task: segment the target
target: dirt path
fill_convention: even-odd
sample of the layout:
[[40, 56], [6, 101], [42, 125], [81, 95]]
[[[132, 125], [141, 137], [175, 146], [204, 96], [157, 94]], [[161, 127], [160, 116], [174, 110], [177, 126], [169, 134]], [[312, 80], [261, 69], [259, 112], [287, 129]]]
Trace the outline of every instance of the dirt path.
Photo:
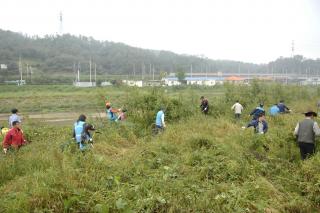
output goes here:
[[[22, 120], [28, 121], [32, 120], [46, 123], [57, 124], [67, 124], [71, 123], [77, 119], [79, 115], [79, 113], [71, 112], [65, 112], [61, 113], [49, 113], [33, 114], [29, 114], [25, 113], [21, 115], [20, 115]], [[106, 117], [106, 113], [102, 112], [98, 113], [86, 113], [87, 118], [90, 119], [105, 119]], [[0, 124], [5, 125], [8, 120], [9, 115], [11, 114], [0, 114]]]

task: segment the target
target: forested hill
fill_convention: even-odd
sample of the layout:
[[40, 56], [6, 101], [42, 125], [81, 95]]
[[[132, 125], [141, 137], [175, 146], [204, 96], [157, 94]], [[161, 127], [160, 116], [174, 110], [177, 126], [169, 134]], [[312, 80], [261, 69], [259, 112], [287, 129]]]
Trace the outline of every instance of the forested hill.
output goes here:
[[272, 72], [296, 72], [305, 73], [306, 68], [309, 73], [320, 71], [320, 59], [316, 60], [307, 60], [301, 56], [296, 56], [293, 58], [280, 58], [275, 61], [268, 64], [261, 65], [224, 60], [212, 60], [202, 57], [187, 55], [180, 55], [168, 51], [154, 50], [150, 50], [132, 47], [121, 43], [117, 43], [106, 41], [99, 41], [89, 37], [79, 36], [79, 37], [68, 34], [60, 36], [56, 35], [42, 37], [32, 36], [32, 37], [9, 31], [0, 30], [0, 64], [8, 64], [8, 72], [18, 72], [18, 67], [19, 55], [23, 64], [29, 64], [36, 70], [42, 73], [73, 73], [76, 67], [80, 64], [81, 70], [88, 70], [90, 56], [94, 64], [97, 64], [97, 72], [101, 74], [107, 73], [110, 74], [138, 74], [142, 72], [146, 74], [150, 71], [150, 66], [153, 67], [156, 73], [163, 72], [189, 71], [192, 63], [193, 72]]

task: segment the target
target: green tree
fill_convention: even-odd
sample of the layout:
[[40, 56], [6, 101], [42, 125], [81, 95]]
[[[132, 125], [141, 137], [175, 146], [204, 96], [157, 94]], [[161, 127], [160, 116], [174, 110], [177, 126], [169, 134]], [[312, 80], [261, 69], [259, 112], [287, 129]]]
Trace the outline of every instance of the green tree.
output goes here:
[[179, 82], [184, 83], [185, 83], [185, 72], [181, 71], [179, 71], [176, 73], [176, 77], [177, 77]]

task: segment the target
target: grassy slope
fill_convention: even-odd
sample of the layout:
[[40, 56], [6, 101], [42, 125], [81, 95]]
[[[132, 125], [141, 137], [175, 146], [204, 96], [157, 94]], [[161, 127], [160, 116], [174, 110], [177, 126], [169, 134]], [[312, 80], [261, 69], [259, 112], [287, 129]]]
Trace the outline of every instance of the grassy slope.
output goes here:
[[[220, 118], [204, 117], [199, 114], [178, 122], [168, 124], [168, 130], [161, 136], [137, 138], [133, 133], [131, 123], [115, 126], [106, 123], [98, 127], [103, 130], [103, 134], [97, 134], [95, 148], [86, 154], [79, 153], [74, 146], [62, 153], [59, 146], [70, 139], [70, 129], [66, 127], [37, 126], [35, 130], [26, 124], [24, 129], [33, 142], [15, 154], [0, 157], [0, 211], [49, 211], [86, 212], [90, 211], [103, 212], [109, 211], [130, 212], [181, 212], [316, 212], [320, 211], [320, 192], [319, 188], [320, 178], [320, 154], [305, 162], [300, 162], [298, 149], [295, 145], [291, 134], [296, 122], [302, 118], [301, 114], [284, 115], [276, 119], [269, 119], [270, 131], [264, 136], [253, 135], [252, 130], [241, 130], [241, 124], [234, 123], [230, 114]], [[290, 106], [301, 111], [306, 103], [292, 102]], [[267, 145], [270, 150], [266, 152], [262, 144]]]
[[[13, 86], [0, 86], [0, 113], [9, 113], [12, 108], [15, 107], [19, 109], [20, 113], [24, 114], [31, 113], [63, 112], [69, 112], [73, 111], [78, 112], [83, 112], [83, 110], [90, 112], [95, 112], [98, 110], [104, 110], [100, 107], [104, 105], [105, 97], [112, 101], [112, 103], [118, 106], [122, 106], [125, 102], [134, 92], [142, 94], [148, 92], [150, 89], [123, 87], [109, 87], [101, 88], [103, 87], [91, 88], [78, 88], [71, 86], [53, 86], [55, 85], [47, 86], [32, 86], [30, 85], [21, 87]], [[201, 94], [211, 97], [223, 94], [223, 89], [198, 89], [194, 91], [193, 89], [184, 89], [182, 90], [174, 88], [175, 89], [167, 89], [171, 96], [175, 97], [181, 95], [185, 98], [195, 99], [193, 98], [196, 97], [197, 101]], [[162, 87], [161, 90], [165, 90]], [[130, 108], [131, 106], [126, 106]]]
[[[264, 136], [256, 136], [249, 130], [243, 131], [230, 120], [207, 118], [198, 116], [170, 126], [165, 134], [155, 138], [137, 139], [126, 125], [112, 128], [106, 128], [103, 135], [98, 135], [95, 149], [83, 155], [72, 148], [62, 154], [59, 150], [59, 145], [68, 139], [69, 130], [65, 128], [38, 128], [34, 135], [39, 134], [34, 141], [15, 155], [1, 157], [0, 173], [1, 197], [0, 209], [8, 211], [24, 210], [29, 211], [37, 209], [61, 211], [65, 210], [80, 211], [128, 210], [154, 212], [183, 211], [240, 212], [261, 212], [267, 209], [280, 212], [316, 212], [319, 204], [319, 172], [320, 154], [302, 164], [299, 160], [298, 150], [290, 139], [290, 127], [294, 126], [295, 120], [288, 116], [270, 122], [270, 132]], [[267, 144], [270, 149], [269, 153], [264, 151], [262, 143]], [[278, 129], [272, 127], [284, 122], [287, 124]]]

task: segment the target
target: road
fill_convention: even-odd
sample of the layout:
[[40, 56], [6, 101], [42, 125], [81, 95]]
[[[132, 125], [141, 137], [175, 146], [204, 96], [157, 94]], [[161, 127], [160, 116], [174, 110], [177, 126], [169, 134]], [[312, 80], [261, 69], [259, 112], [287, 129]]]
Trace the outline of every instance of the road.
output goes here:
[[[23, 122], [36, 121], [43, 123], [52, 124], [72, 124], [78, 118], [79, 114], [80, 113], [72, 112], [65, 112], [61, 113], [49, 113], [33, 114], [29, 114], [25, 113], [21, 115], [20, 115]], [[93, 119], [91, 120], [100, 119], [105, 119], [106, 117], [106, 113], [104, 112], [97, 113], [86, 113], [87, 119]], [[8, 118], [11, 114], [0, 114], [0, 124], [6, 126], [7, 124]]]

